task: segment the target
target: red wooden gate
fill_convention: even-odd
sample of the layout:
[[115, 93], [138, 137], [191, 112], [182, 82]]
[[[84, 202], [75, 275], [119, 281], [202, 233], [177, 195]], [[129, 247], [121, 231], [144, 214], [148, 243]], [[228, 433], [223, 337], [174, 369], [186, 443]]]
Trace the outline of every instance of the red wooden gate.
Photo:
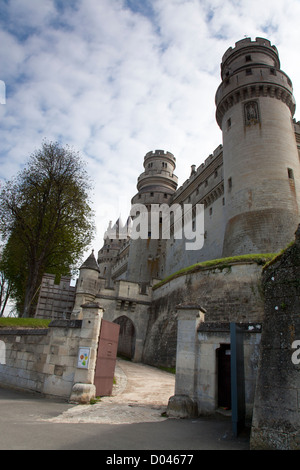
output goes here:
[[94, 384], [96, 387], [96, 396], [110, 396], [112, 393], [113, 383], [116, 361], [118, 344], [120, 325], [101, 319], [101, 326], [96, 365], [95, 371]]

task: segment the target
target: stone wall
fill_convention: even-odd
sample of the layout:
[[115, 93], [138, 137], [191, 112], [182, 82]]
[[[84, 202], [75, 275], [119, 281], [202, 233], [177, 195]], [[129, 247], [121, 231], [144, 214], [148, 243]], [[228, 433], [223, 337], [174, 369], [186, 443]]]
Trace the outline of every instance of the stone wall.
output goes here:
[[[76, 402], [86, 402], [95, 396], [94, 376], [101, 321], [103, 311], [97, 304], [83, 306], [83, 320], [56, 320], [51, 322], [48, 328], [40, 329], [22, 329], [0, 328], [1, 357], [0, 364], [0, 384], [7, 387], [11, 387], [41, 393], [48, 396], [56, 396]], [[88, 367], [83, 369], [78, 366], [78, 360], [79, 348], [90, 348], [90, 354]]]
[[0, 365], [0, 383], [7, 386], [11, 386], [51, 395], [55, 395], [63, 397], [69, 397], [73, 384], [80, 334], [81, 321], [67, 322], [62, 326], [60, 321], [56, 322], [54, 320], [48, 329], [0, 329], [0, 339], [5, 343], [5, 364]]
[[263, 282], [265, 297], [265, 306], [261, 344], [259, 371], [255, 399], [251, 438], [251, 448], [256, 449], [300, 449], [300, 365], [297, 354], [293, 356], [295, 352], [295, 341], [300, 341], [300, 225], [296, 234], [295, 243], [291, 246], [274, 262], [265, 269], [263, 275]]
[[263, 300], [260, 287], [261, 267], [254, 262], [245, 263], [231, 262], [218, 267], [195, 268], [194, 272], [186, 273], [175, 278], [153, 290], [153, 295], [147, 336], [143, 356], [144, 363], [174, 367], [176, 360], [177, 330], [177, 320], [176, 309], [179, 304], [190, 303], [201, 305], [206, 311], [205, 318], [206, 322], [260, 322], [263, 314]]
[[[219, 369], [224, 367], [224, 362], [220, 366], [218, 359], [218, 350], [225, 345], [230, 358], [231, 353], [230, 346], [231, 341], [230, 324], [225, 322], [205, 322], [206, 313], [199, 306], [186, 304], [178, 307], [178, 324], [175, 396], [170, 399], [168, 409], [168, 415], [172, 417], [191, 417], [191, 415], [207, 415], [215, 413], [220, 406], [224, 407], [224, 403], [219, 403], [218, 394], [224, 386], [224, 382], [218, 384], [220, 371], [228, 384], [225, 388], [230, 396], [230, 369], [226, 370], [225, 374]], [[251, 421], [253, 406], [261, 331], [261, 323], [238, 323], [243, 333], [244, 366], [245, 388], [245, 403], [246, 419]], [[229, 397], [228, 407], [231, 401]]]
[[71, 313], [73, 309], [75, 298], [76, 288], [70, 284], [71, 278], [66, 276], [62, 276], [58, 284], [55, 283], [55, 275], [51, 274], [44, 274], [41, 285], [38, 302], [35, 315], [36, 318], [63, 319], [69, 319]]

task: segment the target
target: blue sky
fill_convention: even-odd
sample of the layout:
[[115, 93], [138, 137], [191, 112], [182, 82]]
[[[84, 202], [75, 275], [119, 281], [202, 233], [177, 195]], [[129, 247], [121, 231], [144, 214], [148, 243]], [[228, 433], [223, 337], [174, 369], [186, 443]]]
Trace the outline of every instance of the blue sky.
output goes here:
[[129, 211], [131, 197], [135, 194], [137, 177], [143, 170], [143, 157], [149, 150], [162, 149], [172, 152], [178, 161], [176, 171], [180, 185], [189, 177], [191, 164], [199, 166], [223, 140], [215, 119], [215, 93], [220, 81], [220, 62], [225, 51], [243, 37], [266, 37], [278, 48], [282, 68], [290, 77], [293, 83], [296, 102], [300, 101], [299, 28], [300, 0], [135, 0], [0, 0], [0, 79], [6, 84], [6, 105], [0, 104], [0, 182], [9, 179], [20, 170], [30, 154], [41, 145], [43, 139], [57, 140], [81, 152], [94, 183], [93, 197], [97, 228], [92, 248], [97, 252], [101, 247], [103, 234], [110, 220], [114, 220], [121, 214], [124, 221]]

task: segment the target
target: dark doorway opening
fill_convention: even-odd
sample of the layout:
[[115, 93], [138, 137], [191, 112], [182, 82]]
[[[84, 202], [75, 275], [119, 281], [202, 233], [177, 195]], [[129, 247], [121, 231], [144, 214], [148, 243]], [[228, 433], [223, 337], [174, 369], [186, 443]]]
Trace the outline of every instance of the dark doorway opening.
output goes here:
[[221, 344], [220, 347], [216, 350], [217, 358], [217, 369], [218, 391], [218, 408], [231, 409], [231, 353], [230, 344]]
[[123, 356], [130, 359], [133, 359], [135, 351], [136, 334], [134, 325], [132, 321], [127, 317], [124, 314], [113, 321], [120, 326], [118, 349], [117, 353], [119, 356]]

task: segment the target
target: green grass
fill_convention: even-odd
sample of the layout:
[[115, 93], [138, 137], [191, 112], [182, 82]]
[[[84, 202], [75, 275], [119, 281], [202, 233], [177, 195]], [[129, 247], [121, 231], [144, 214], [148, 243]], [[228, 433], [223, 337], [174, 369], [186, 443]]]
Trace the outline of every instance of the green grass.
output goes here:
[[176, 367], [170, 367], [158, 366], [159, 369], [163, 371], [168, 372], [172, 374], [176, 374]]
[[263, 266], [263, 270], [267, 269], [270, 266], [274, 264], [281, 259], [284, 253], [291, 247], [295, 244], [295, 241], [292, 241], [283, 249], [272, 258], [266, 262], [267, 263]]
[[230, 268], [232, 264], [239, 263], [254, 262], [262, 266], [266, 263], [274, 258], [278, 254], [274, 253], [267, 254], [252, 254], [216, 259], [198, 263], [182, 269], [176, 272], [165, 278], [153, 286], [153, 290], [158, 288], [170, 281], [181, 276], [201, 271], [207, 269], [223, 269]]
[[29, 318], [17, 318], [5, 317], [1, 317], [0, 320], [0, 328], [47, 328], [51, 320], [47, 319], [47, 320], [43, 319]]

